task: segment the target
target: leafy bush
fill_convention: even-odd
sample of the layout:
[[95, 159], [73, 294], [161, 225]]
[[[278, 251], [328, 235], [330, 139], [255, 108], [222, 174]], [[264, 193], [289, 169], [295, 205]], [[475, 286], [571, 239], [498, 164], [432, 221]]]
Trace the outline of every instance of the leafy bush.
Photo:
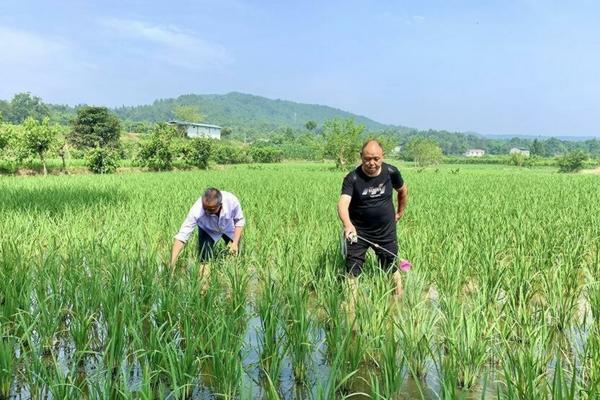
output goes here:
[[7, 127], [0, 125], [0, 152], [6, 147], [8, 147], [9, 139], [11, 134], [11, 130], [6, 126]]
[[117, 156], [114, 151], [106, 148], [98, 147], [89, 151], [86, 156], [86, 164], [89, 170], [94, 173], [99, 174], [105, 174], [114, 173], [116, 170], [118, 165], [117, 160]]
[[155, 126], [149, 139], [141, 144], [137, 159], [137, 163], [142, 166], [157, 171], [171, 170], [174, 156], [173, 140], [177, 135], [176, 129], [172, 126], [163, 123]]
[[211, 139], [201, 138], [194, 138], [187, 141], [189, 150], [185, 156], [185, 160], [188, 164], [205, 170], [208, 166], [208, 162], [211, 152], [212, 147], [212, 143]]
[[519, 153], [514, 153], [510, 155], [509, 164], [512, 165], [522, 167], [526, 167], [531, 165], [529, 158], [529, 157], [523, 154]]
[[576, 151], [570, 152], [558, 158], [559, 172], [577, 172], [583, 168], [584, 164], [588, 157], [582, 150], [578, 150]]
[[213, 158], [217, 163], [222, 164], [234, 164], [247, 163], [252, 162], [248, 154], [246, 148], [227, 143], [219, 143], [215, 148], [213, 152]]
[[283, 158], [283, 151], [272, 146], [251, 146], [249, 153], [253, 161], [259, 163], [270, 163], [281, 162]]

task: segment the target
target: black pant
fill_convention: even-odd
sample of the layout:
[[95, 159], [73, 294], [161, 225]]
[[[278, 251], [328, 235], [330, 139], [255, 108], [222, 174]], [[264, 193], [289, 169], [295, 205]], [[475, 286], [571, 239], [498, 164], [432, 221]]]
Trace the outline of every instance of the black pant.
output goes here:
[[[362, 267], [364, 263], [367, 250], [371, 247], [375, 251], [380, 267], [386, 271], [392, 272], [396, 272], [395, 259], [396, 257], [381, 249], [379, 249], [371, 245], [360, 239], [355, 243], [346, 242], [346, 269], [347, 273], [355, 277], [359, 276], [362, 271]], [[396, 236], [394, 231], [394, 235], [390, 235], [379, 239], [380, 240], [368, 238], [369, 240], [378, 244], [381, 248], [385, 249], [394, 254], [397, 255], [398, 251], [398, 246]], [[358, 234], [361, 236], [360, 231]]]
[[[216, 243], [208, 233], [202, 229], [198, 227], [198, 257], [201, 262], [205, 262], [212, 258], [214, 254], [214, 248]], [[222, 237], [226, 245], [232, 242], [232, 238], [228, 237], [229, 236], [223, 234]], [[238, 248], [238, 253], [240, 250]]]

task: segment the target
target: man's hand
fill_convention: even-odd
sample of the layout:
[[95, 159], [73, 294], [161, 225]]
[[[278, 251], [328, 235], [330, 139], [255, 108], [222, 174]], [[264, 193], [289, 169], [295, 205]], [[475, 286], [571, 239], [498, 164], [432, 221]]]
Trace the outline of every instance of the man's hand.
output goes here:
[[351, 223], [349, 226], [345, 226], [344, 229], [344, 235], [345, 239], [351, 242], [356, 242], [357, 238], [357, 234], [356, 229]]
[[402, 218], [404, 214], [404, 210], [400, 210], [402, 211], [398, 211], [395, 215], [395, 222], [397, 222]]
[[238, 253], [239, 248], [238, 247], [238, 243], [237, 243], [233, 241], [228, 244], [229, 250], [230, 255], [237, 255]]

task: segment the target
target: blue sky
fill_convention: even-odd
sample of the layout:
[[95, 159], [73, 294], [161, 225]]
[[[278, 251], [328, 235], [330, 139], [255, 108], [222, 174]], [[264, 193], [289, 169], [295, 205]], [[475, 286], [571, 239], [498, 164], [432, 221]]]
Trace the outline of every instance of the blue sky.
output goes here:
[[600, 136], [600, 1], [484, 1], [257, 1], [253, 0], [137, 1], [60, 1], [0, 0], [0, 99], [10, 99], [16, 92], [29, 91], [48, 102], [70, 104], [135, 105], [189, 93], [224, 93], [236, 91], [301, 102], [329, 105], [373, 118], [379, 122], [417, 127], [496, 134]]

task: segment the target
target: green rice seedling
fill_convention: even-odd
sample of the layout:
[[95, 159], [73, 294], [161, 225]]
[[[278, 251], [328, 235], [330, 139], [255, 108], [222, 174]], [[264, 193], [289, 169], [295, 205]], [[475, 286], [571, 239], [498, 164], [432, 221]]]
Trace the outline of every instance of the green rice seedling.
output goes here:
[[432, 345], [432, 333], [436, 332], [436, 329], [439, 318], [438, 314], [432, 309], [422, 295], [425, 286], [424, 279], [417, 274], [410, 273], [406, 281], [405, 296], [403, 299], [404, 303], [399, 311], [395, 321], [395, 325], [399, 332], [399, 342], [401, 350], [409, 372], [416, 379], [421, 379], [425, 377], [427, 361], [431, 353]]
[[257, 313], [260, 319], [260, 330], [257, 334], [260, 341], [260, 363], [262, 368], [272, 381], [277, 383], [279, 379], [283, 359], [284, 347], [283, 338], [284, 334], [281, 323], [281, 292], [280, 285], [275, 279], [270, 272], [267, 272], [262, 280], [263, 284], [262, 290], [256, 302]]
[[[72, 313], [69, 322], [69, 333], [74, 343], [76, 352], [78, 355], [82, 355], [89, 351], [90, 340], [90, 336], [95, 319], [95, 314], [85, 314], [82, 309], [82, 313]], [[83, 356], [79, 359], [83, 360]]]
[[152, 400], [156, 398], [155, 386], [157, 372], [152, 370], [150, 366], [146, 361], [141, 366], [142, 372], [138, 389], [136, 392], [137, 397], [141, 400]]
[[[327, 347], [327, 356], [333, 366], [335, 362], [336, 368], [331, 368], [326, 392], [330, 392], [335, 387], [337, 392], [342, 389], [348, 389], [351, 383], [350, 379], [358, 372], [360, 365], [365, 359], [366, 355], [367, 338], [359, 330], [356, 315], [351, 308], [355, 300], [342, 301], [344, 298], [351, 299], [355, 294], [349, 285], [343, 285], [343, 290], [335, 286], [324, 292], [325, 297], [323, 301], [326, 314], [325, 329], [325, 343]], [[337, 285], [336, 280], [329, 280], [326, 286]]]
[[547, 387], [545, 383], [548, 373], [548, 366], [552, 356], [548, 351], [551, 345], [551, 333], [544, 325], [535, 325], [531, 324], [520, 328], [523, 340], [519, 343], [510, 342], [505, 340], [503, 344], [505, 355], [503, 366], [504, 380], [506, 387], [506, 391], [508, 398], [544, 398], [547, 394]]
[[382, 348], [381, 347], [382, 358], [378, 365], [378, 372], [370, 373], [371, 397], [377, 399], [387, 399], [394, 398], [399, 391], [404, 380], [404, 371], [405, 367], [403, 358], [399, 357], [398, 351], [399, 347], [398, 340], [395, 335], [393, 327], [387, 330], [383, 337]]
[[308, 289], [299, 281], [298, 276], [294, 274], [290, 278], [284, 290], [284, 295], [286, 299], [285, 315], [286, 320], [284, 326], [286, 336], [287, 349], [290, 356], [295, 380], [303, 384], [308, 378], [307, 374], [310, 367], [311, 355], [313, 346], [311, 339], [312, 320], [309, 316], [308, 307]]
[[267, 380], [267, 387], [265, 391], [265, 396], [267, 400], [281, 400], [282, 398], [279, 393], [276, 385], [271, 378], [268, 372], [264, 372]]
[[0, 241], [0, 323], [4, 329], [7, 329], [7, 334], [11, 333], [16, 337], [22, 336], [23, 332], [18, 331], [19, 324], [16, 321], [16, 316], [19, 310], [28, 310], [31, 302], [31, 290], [32, 280], [30, 276], [32, 270], [25, 267], [28, 263], [23, 258], [16, 244], [8, 241]]
[[576, 394], [578, 393], [577, 374], [573, 371], [569, 380], [565, 375], [565, 371], [562, 366], [562, 357], [558, 354], [556, 363], [554, 366], [554, 375], [552, 380], [550, 392], [553, 399], [575, 400], [577, 398]]
[[547, 326], [552, 329], [554, 335], [563, 336], [570, 327], [578, 307], [578, 300], [581, 293], [581, 288], [578, 282], [578, 274], [574, 268], [567, 265], [555, 268], [546, 272], [543, 277], [543, 287], [542, 291], [547, 304], [545, 308]]
[[600, 324], [596, 321], [586, 332], [587, 340], [585, 340], [583, 351], [581, 355], [581, 386], [589, 399], [597, 398], [600, 394], [600, 370], [597, 368], [600, 361]]
[[239, 260], [231, 260], [222, 265], [224, 274], [228, 285], [229, 295], [228, 300], [225, 304], [225, 312], [232, 314], [233, 319], [238, 321], [239, 325], [236, 330], [240, 330], [245, 329], [246, 323], [246, 305], [249, 280], [249, 275], [246, 269], [242, 267]]
[[9, 398], [11, 386], [13, 382], [17, 365], [15, 357], [15, 353], [16, 339], [3, 333], [0, 335], [0, 397], [5, 398]]
[[168, 381], [171, 393], [176, 398], [188, 398], [191, 393], [194, 379], [196, 375], [196, 358], [192, 346], [189, 346], [185, 349], [181, 349], [180, 345], [174, 339], [165, 345], [161, 351], [163, 360], [164, 375], [168, 377]]
[[44, 382], [52, 399], [68, 399], [81, 398], [83, 393], [83, 388], [86, 382], [77, 379], [77, 363], [71, 363], [71, 368], [66, 365], [53, 354], [51, 358], [48, 362], [43, 362], [41, 378]]
[[392, 319], [392, 301], [397, 300], [391, 296], [396, 288], [392, 286], [392, 282], [384, 271], [379, 270], [375, 276], [367, 278], [359, 287], [355, 304], [355, 317], [357, 330], [365, 339], [366, 347], [365, 362], [370, 362], [376, 365], [382, 356], [381, 351], [384, 345], [383, 341], [386, 333], [393, 326]]
[[238, 393], [242, 371], [241, 354], [243, 333], [235, 330], [241, 324], [231, 315], [225, 314], [221, 315], [215, 314], [211, 329], [210, 336], [207, 338], [209, 347], [207, 356], [204, 360], [204, 363], [210, 372], [211, 378], [211, 387], [214, 388], [214, 393], [221, 398], [231, 399]]
[[348, 365], [346, 355], [343, 350], [349, 347], [347, 343], [350, 339], [353, 333], [351, 330], [348, 330], [345, 335], [340, 338], [340, 351], [331, 354], [330, 368], [327, 377], [324, 381], [317, 381], [315, 396], [316, 400], [326, 400], [336, 398], [344, 399], [349, 398], [353, 395], [367, 395], [363, 393], [348, 393], [344, 394], [343, 391], [349, 387], [351, 379], [357, 374], [358, 369], [355, 369], [345, 374], [343, 373], [348, 370]]
[[37, 321], [35, 331], [37, 338], [37, 343], [43, 351], [44, 355], [49, 355], [51, 351], [57, 335], [58, 335], [62, 320], [61, 321], [62, 305], [59, 299], [60, 295], [52, 293], [45, 295], [46, 288], [38, 288], [36, 298], [34, 309], [35, 317]]
[[20, 358], [23, 364], [27, 366], [27, 369], [22, 370], [19, 376], [20, 383], [26, 387], [32, 398], [44, 398], [47, 393], [47, 386], [44, 378], [47, 368], [44, 364], [44, 358], [41, 349], [32, 343], [33, 339], [31, 335], [23, 337], [24, 341], [28, 342], [27, 349], [21, 353]]
[[459, 305], [457, 301], [449, 298], [445, 300], [454, 303], [450, 307], [456, 308], [457, 312], [452, 312], [443, 316], [441, 337], [446, 356], [444, 372], [450, 369], [457, 378], [456, 385], [462, 389], [473, 389], [478, 381], [489, 358], [493, 326], [489, 322], [481, 307]]
[[346, 332], [347, 322], [346, 310], [343, 309], [344, 297], [344, 292], [339, 290], [339, 284], [335, 275], [328, 273], [325, 278], [319, 281], [317, 292], [319, 295], [318, 299], [320, 303], [320, 307], [324, 310], [323, 324], [325, 335], [325, 342], [327, 349], [327, 356], [333, 360], [333, 356], [339, 353], [338, 348]]
[[104, 347], [103, 356], [104, 365], [106, 369], [116, 375], [124, 359], [127, 343], [127, 327], [122, 310], [120, 308], [116, 308], [110, 311], [106, 316], [107, 335]]

